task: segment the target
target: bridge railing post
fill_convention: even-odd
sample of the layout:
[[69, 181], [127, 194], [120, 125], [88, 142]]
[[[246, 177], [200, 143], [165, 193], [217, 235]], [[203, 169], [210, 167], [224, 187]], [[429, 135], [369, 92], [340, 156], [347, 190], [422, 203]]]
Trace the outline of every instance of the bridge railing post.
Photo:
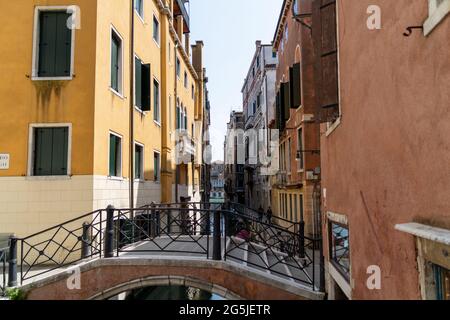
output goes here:
[[302, 220], [299, 224], [299, 235], [298, 233], [299, 239], [299, 254], [300, 258], [304, 258], [305, 256], [305, 222], [303, 221]]
[[90, 223], [86, 222], [84, 222], [82, 226], [82, 239], [81, 254], [81, 258], [84, 259], [88, 258], [91, 254], [90, 245]]
[[17, 243], [18, 239], [14, 236], [11, 236], [9, 240], [9, 249], [8, 270], [8, 287], [13, 287], [17, 286]]
[[221, 212], [215, 209], [214, 213], [213, 242], [213, 260], [219, 261], [222, 260], [221, 247]]
[[104, 248], [104, 257], [106, 258], [110, 258], [114, 256], [113, 244], [114, 238], [114, 213], [115, 209], [113, 205], [109, 205], [106, 210], [107, 214], [106, 227], [106, 229], [104, 241], [105, 241]]

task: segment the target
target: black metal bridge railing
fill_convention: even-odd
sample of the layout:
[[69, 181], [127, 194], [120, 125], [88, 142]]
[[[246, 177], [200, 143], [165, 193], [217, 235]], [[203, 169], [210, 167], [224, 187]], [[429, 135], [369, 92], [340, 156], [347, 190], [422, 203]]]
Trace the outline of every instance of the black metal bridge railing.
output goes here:
[[276, 224], [239, 211], [225, 209], [221, 204], [197, 203], [177, 203], [175, 204], [150, 204], [137, 209], [117, 209], [111, 206], [105, 209], [92, 212], [24, 238], [11, 238], [9, 247], [8, 286], [12, 287], [18, 284], [60, 268], [75, 264], [83, 260], [98, 258], [108, 258], [127, 255], [184, 255], [200, 257], [207, 259], [232, 261], [308, 286], [313, 290], [323, 291], [322, 281], [318, 281], [322, 268], [317, 257], [319, 239], [307, 238], [300, 234], [296, 228]]

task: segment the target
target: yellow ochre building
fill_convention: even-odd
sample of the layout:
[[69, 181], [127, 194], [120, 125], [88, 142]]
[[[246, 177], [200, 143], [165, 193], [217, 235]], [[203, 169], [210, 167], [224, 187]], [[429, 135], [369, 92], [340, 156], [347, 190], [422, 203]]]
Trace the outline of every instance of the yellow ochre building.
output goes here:
[[[0, 16], [2, 23], [1, 42], [9, 44], [0, 50], [0, 205], [0, 235], [14, 234], [24, 236], [111, 204], [119, 208], [162, 202], [201, 201], [202, 159], [202, 138], [205, 127], [203, 118], [208, 108], [205, 71], [202, 64], [203, 43], [199, 41], [191, 47], [189, 37], [189, 15], [185, 6], [187, 0], [72, 0], [22, 0], [18, 1], [2, 1]], [[179, 163], [181, 153], [186, 161]]]

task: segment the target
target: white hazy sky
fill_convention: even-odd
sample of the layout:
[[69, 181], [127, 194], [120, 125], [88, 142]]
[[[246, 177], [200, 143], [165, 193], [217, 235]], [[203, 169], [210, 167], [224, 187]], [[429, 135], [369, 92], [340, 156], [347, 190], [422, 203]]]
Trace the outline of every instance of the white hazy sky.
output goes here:
[[191, 33], [191, 44], [198, 40], [203, 40], [205, 45], [204, 50], [204, 62], [209, 79], [208, 88], [210, 93], [212, 121], [210, 133], [213, 150], [213, 160], [223, 160], [223, 145], [226, 127], [231, 110], [242, 110], [242, 100], [241, 89], [254, 53], [256, 40], [260, 40], [264, 43], [271, 43], [283, 0], [190, 0]]

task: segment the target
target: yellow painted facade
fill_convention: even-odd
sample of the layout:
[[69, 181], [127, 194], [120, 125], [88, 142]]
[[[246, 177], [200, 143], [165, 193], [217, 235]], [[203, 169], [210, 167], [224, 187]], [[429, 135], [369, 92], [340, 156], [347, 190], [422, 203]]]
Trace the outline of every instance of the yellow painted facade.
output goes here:
[[[0, 234], [14, 233], [22, 236], [113, 203], [117, 207], [129, 207], [130, 163], [134, 153], [130, 154], [130, 101], [134, 96], [130, 88], [131, 45], [131, 1], [119, 0], [28, 0], [3, 2], [0, 17], [4, 26], [1, 36], [3, 43], [8, 43], [0, 52], [0, 92], [1, 96], [0, 107], [2, 116], [0, 120], [0, 154], [9, 154], [8, 168], [0, 169]], [[134, 202], [136, 206], [153, 202], [168, 202], [179, 201], [181, 196], [191, 196], [195, 190], [191, 185], [201, 179], [200, 168], [201, 156], [197, 156], [197, 165], [180, 166], [183, 178], [178, 179], [178, 184], [187, 186], [187, 193], [176, 186], [175, 136], [177, 103], [187, 110], [187, 130], [192, 136], [191, 127], [195, 128], [193, 140], [200, 142], [202, 134], [203, 84], [203, 66], [197, 62], [195, 70], [191, 61], [191, 48], [183, 33], [181, 16], [173, 16], [174, 0], [144, 0], [142, 18], [134, 9], [134, 53], [143, 63], [151, 65], [151, 111], [143, 112], [136, 108], [132, 109], [134, 142], [144, 146], [144, 180], [134, 182]], [[38, 8], [65, 10], [65, 6], [79, 6], [81, 28], [74, 31], [73, 52], [73, 76], [67, 80], [37, 80], [33, 78], [33, 62], [35, 37], [35, 21]], [[69, 125], [69, 168], [67, 176], [33, 177], [30, 172], [32, 143], [30, 129], [32, 125], [44, 126]], [[111, 35], [112, 29], [122, 40], [122, 64], [121, 89], [118, 94], [111, 89]], [[109, 133], [120, 135], [122, 143], [121, 157], [122, 177], [109, 178]], [[159, 83], [160, 99], [160, 122], [154, 121], [154, 98], [153, 79]], [[154, 152], [160, 153], [160, 181], [154, 181]], [[159, 23], [159, 44], [153, 38], [154, 17]], [[179, 78], [175, 76], [176, 57], [180, 60], [181, 73]], [[202, 42], [192, 48], [201, 55]], [[185, 71], [187, 75], [187, 88], [184, 84]], [[179, 197], [175, 199], [174, 189]]]

